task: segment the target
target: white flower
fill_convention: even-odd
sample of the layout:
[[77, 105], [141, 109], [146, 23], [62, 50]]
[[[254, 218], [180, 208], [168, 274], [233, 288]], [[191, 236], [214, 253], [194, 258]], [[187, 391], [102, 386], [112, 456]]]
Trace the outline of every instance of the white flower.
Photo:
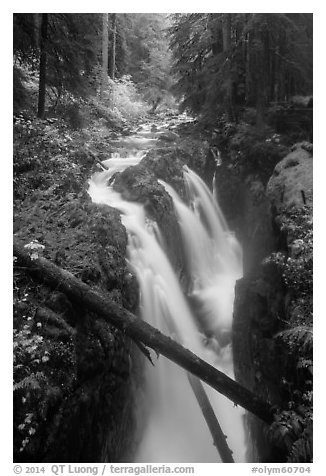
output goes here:
[[45, 247], [45, 246], [39, 243], [38, 240], [32, 240], [32, 241], [24, 246], [30, 253], [30, 256], [31, 260], [34, 260], [38, 258], [39, 256], [39, 252], [41, 255], [43, 251]]

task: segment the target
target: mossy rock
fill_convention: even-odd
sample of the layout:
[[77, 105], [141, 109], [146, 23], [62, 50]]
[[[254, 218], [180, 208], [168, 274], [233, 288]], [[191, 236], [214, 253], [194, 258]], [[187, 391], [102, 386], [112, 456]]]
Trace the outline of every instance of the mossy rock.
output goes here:
[[272, 204], [278, 213], [294, 208], [302, 208], [306, 205], [311, 205], [313, 198], [313, 162], [311, 153], [300, 146], [290, 153], [276, 165], [272, 176], [267, 185], [267, 194]]
[[[18, 462], [61, 462], [118, 461], [131, 445], [134, 394], [131, 388], [131, 343], [122, 333], [71, 301], [63, 294], [35, 281], [22, 269], [14, 268], [14, 343], [15, 347], [14, 380], [14, 460]], [[77, 150], [72, 159], [82, 163], [73, 166], [58, 155], [58, 150], [49, 150], [47, 168], [35, 159], [36, 168], [19, 168], [19, 184], [23, 191], [15, 202], [15, 238], [24, 245], [36, 239], [44, 246], [43, 256], [74, 275], [121, 305], [134, 312], [138, 305], [138, 285], [125, 264], [127, 236], [118, 211], [106, 206], [93, 204], [87, 193], [86, 171], [91, 161]], [[37, 181], [32, 178], [41, 171]]]
[[184, 256], [180, 232], [175, 213], [173, 203], [171, 198], [163, 186], [157, 180], [156, 175], [145, 166], [148, 162], [144, 165], [143, 160], [140, 164], [128, 168], [118, 175], [114, 184], [114, 188], [121, 193], [124, 199], [138, 202], [144, 205], [147, 215], [152, 219], [156, 221], [160, 229], [166, 245], [166, 250], [169, 256], [170, 260], [177, 272], [184, 268]]

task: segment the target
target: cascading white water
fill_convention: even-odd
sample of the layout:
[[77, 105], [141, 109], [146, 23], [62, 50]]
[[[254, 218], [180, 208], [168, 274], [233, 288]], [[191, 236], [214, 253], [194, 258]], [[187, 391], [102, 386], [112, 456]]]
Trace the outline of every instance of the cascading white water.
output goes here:
[[[186, 298], [173, 268], [161, 246], [157, 224], [147, 218], [142, 205], [125, 201], [110, 185], [114, 174], [141, 161], [142, 153], [122, 159], [117, 156], [104, 162], [108, 170], [94, 175], [90, 181], [88, 191], [94, 202], [107, 204], [123, 212], [122, 221], [128, 232], [128, 260], [137, 277], [140, 286], [142, 318], [165, 333], [171, 335], [212, 365], [233, 377], [231, 345], [226, 345], [225, 335], [230, 334], [235, 280], [241, 275], [241, 252], [236, 240], [228, 228], [221, 212], [208, 188], [194, 172], [186, 167], [184, 173], [187, 186], [189, 203], [185, 204], [170, 186], [161, 182], [173, 199], [181, 230], [188, 263], [188, 270], [192, 285], [190, 299]], [[207, 426], [184, 371], [177, 366], [161, 356], [152, 368], [148, 363], [147, 377], [148, 421], [136, 458], [135, 462], [216, 462], [220, 461]], [[242, 423], [243, 410], [206, 385], [205, 389], [224, 432], [228, 437], [228, 443], [233, 451], [235, 461], [245, 462], [245, 438]]]
[[196, 305], [197, 313], [200, 317], [203, 329], [207, 335], [211, 335], [219, 341], [223, 338], [223, 334], [229, 334], [232, 320], [233, 297], [234, 281], [242, 275], [242, 259], [240, 246], [228, 227], [221, 211], [211, 192], [197, 174], [185, 167], [184, 175], [188, 190], [189, 206], [186, 205], [169, 185], [160, 181], [173, 199], [180, 225], [190, 274], [192, 279], [192, 292], [190, 296]]

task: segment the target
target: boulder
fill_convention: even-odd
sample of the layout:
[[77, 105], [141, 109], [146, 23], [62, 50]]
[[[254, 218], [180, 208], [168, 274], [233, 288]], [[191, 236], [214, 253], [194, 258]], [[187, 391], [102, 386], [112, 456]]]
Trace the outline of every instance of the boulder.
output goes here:
[[313, 166], [312, 153], [305, 147], [303, 149], [304, 143], [299, 145], [276, 165], [272, 176], [267, 185], [267, 194], [271, 202], [277, 213], [295, 208], [301, 208], [307, 205], [312, 205], [313, 195]]
[[172, 131], [165, 131], [161, 133], [159, 137], [160, 139], [161, 140], [167, 142], [174, 142], [178, 140], [179, 139], [179, 135], [176, 133]]

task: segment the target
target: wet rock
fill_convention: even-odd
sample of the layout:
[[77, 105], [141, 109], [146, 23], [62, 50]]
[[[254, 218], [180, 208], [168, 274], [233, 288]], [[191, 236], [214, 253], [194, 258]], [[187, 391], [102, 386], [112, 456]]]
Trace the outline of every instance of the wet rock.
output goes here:
[[[172, 200], [162, 185], [158, 183], [157, 177], [151, 169], [155, 169], [158, 162], [144, 159], [140, 164], [128, 168], [118, 175], [114, 184], [114, 188], [121, 193], [124, 199], [138, 202], [143, 204], [149, 217], [156, 221], [160, 229], [166, 244], [166, 249], [172, 263], [174, 263], [177, 269], [182, 269], [184, 261], [179, 227], [177, 223]], [[179, 176], [182, 174], [181, 169], [179, 169]]]
[[[249, 229], [255, 230], [255, 226], [265, 223], [273, 245], [270, 250], [266, 247], [260, 248], [264, 253], [253, 260], [253, 266], [245, 268], [245, 276], [237, 282], [234, 309], [233, 334], [234, 363], [236, 379], [268, 401], [283, 408], [292, 400], [294, 391], [299, 396], [310, 390], [308, 378], [298, 374], [298, 358], [285, 341], [276, 336], [285, 329], [290, 331], [299, 326], [309, 327], [311, 323], [312, 299], [312, 218], [312, 160], [310, 148], [306, 144], [293, 147], [293, 151], [277, 164], [265, 189], [259, 181], [247, 178], [247, 188], [250, 192], [251, 200], [244, 205], [244, 220], [241, 225], [242, 230]], [[286, 461], [292, 448], [293, 442], [301, 438], [299, 434], [295, 436], [291, 444], [287, 447], [281, 438], [277, 444], [267, 440], [263, 426], [250, 414], [246, 420], [253, 443], [249, 453], [252, 461]], [[255, 246], [259, 246], [264, 238], [264, 233], [256, 242], [257, 236], [253, 234], [252, 239]], [[260, 208], [259, 202], [263, 208], [256, 217], [254, 211]], [[309, 425], [309, 409], [306, 409], [307, 420], [305, 424]], [[249, 252], [245, 240], [244, 253]], [[296, 408], [297, 403], [291, 402], [292, 409]], [[308, 462], [310, 457], [307, 452]]]
[[276, 165], [272, 176], [267, 185], [267, 194], [271, 202], [277, 213], [294, 208], [300, 208], [312, 204], [313, 194], [313, 162], [311, 153], [302, 147], [300, 143], [295, 149]]
[[182, 154], [177, 148], [172, 147], [170, 148], [156, 148], [148, 152], [142, 161], [142, 165], [153, 173], [157, 179], [161, 179], [169, 184], [182, 196], [184, 196], [183, 167], [186, 163], [185, 158], [185, 154]]
[[178, 140], [179, 139], [179, 135], [176, 133], [172, 131], [165, 131], [161, 133], [159, 137], [161, 141], [170, 142], [174, 142]]

